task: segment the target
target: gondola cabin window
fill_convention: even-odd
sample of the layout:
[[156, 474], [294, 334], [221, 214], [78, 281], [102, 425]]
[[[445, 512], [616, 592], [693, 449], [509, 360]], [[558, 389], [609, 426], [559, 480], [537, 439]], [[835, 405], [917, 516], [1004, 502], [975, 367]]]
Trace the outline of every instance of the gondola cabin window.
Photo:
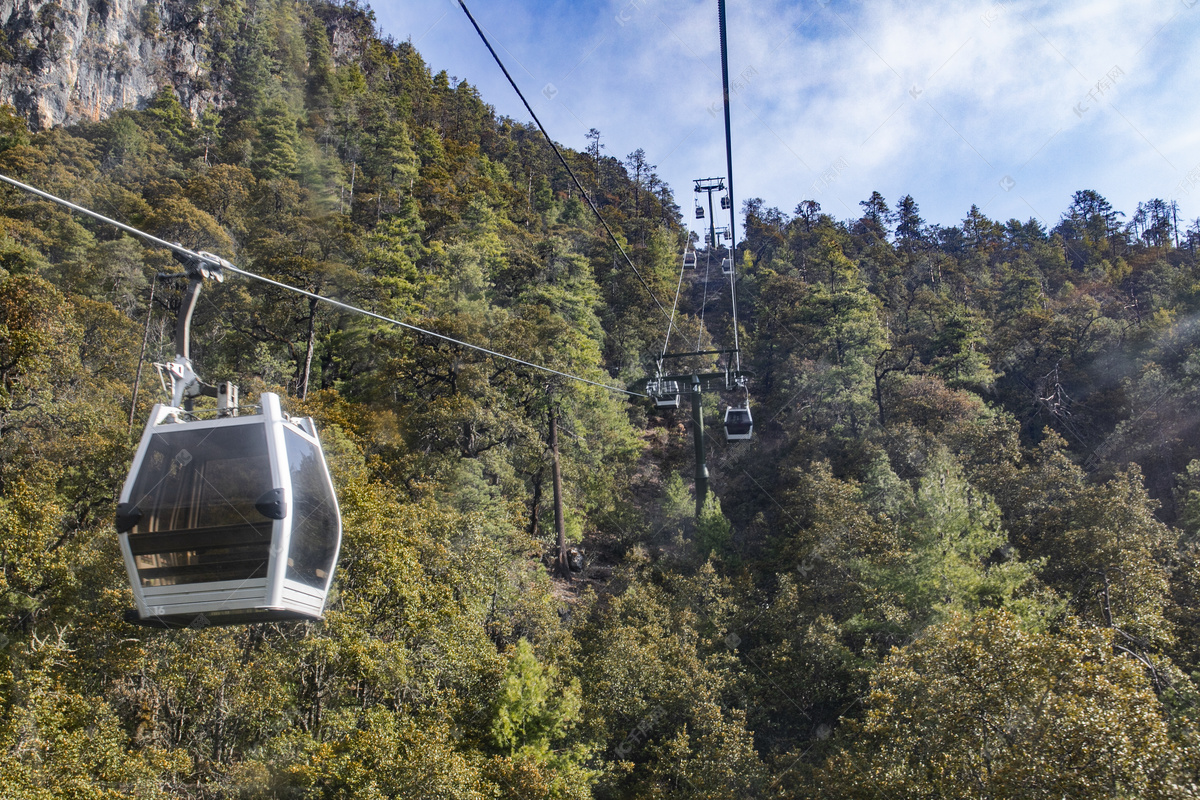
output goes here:
[[338, 510], [329, 484], [325, 477], [325, 467], [315, 446], [291, 430], [285, 430], [284, 435], [289, 469], [291, 476], [294, 516], [286, 577], [324, 590], [337, 555], [338, 531]]
[[190, 430], [180, 425], [180, 430], [153, 434], [132, 497], [143, 514], [128, 536], [141, 585], [146, 587], [266, 577], [274, 521], [264, 516], [254, 507], [257, 500], [272, 488], [265, 425], [255, 424], [222, 429]]

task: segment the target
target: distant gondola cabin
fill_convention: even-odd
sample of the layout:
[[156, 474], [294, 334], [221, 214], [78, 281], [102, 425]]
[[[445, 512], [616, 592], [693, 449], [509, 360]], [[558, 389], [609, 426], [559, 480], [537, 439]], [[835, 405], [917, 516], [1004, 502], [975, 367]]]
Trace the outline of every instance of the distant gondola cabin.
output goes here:
[[680, 407], [681, 391], [678, 381], [666, 381], [658, 385], [655, 395], [657, 408], [676, 408]]
[[724, 424], [727, 440], [748, 440], [752, 439], [753, 422], [750, 410], [748, 406], [728, 407], [725, 415]]
[[340, 515], [331, 479], [312, 420], [284, 416], [277, 395], [263, 393], [259, 414], [180, 422], [180, 409], [156, 404], [143, 435], [118, 505], [117, 530], [136, 605], [135, 622], [165, 627], [252, 622], [321, 618], [342, 542]]

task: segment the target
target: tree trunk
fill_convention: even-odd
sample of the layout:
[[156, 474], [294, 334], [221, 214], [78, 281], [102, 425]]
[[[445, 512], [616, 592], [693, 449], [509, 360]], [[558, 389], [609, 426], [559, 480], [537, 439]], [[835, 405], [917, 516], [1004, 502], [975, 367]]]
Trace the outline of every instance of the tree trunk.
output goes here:
[[562, 486], [559, 456], [556, 414], [552, 409], [549, 415], [549, 430], [552, 458], [553, 487], [557, 553], [555, 562], [557, 570], [561, 576], [565, 578], [569, 575], [569, 570], [565, 537], [565, 526], [562, 495]]
[[306, 399], [309, 390], [311, 371], [315, 342], [315, 320], [318, 300], [311, 298], [309, 302], [309, 313], [305, 360], [303, 365], [301, 377], [298, 388], [298, 395], [301, 400]]
[[540, 471], [532, 477], [533, 485], [533, 494], [531, 504], [531, 511], [529, 525], [529, 533], [531, 538], [536, 539], [539, 534], [539, 529], [538, 512], [542, 497], [543, 472]]

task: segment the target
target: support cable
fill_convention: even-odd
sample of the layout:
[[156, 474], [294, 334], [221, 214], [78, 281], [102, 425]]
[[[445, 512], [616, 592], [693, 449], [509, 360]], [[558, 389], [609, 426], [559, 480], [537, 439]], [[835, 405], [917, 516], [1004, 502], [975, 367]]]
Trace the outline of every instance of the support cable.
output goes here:
[[669, 342], [669, 338], [672, 331], [673, 322], [679, 299], [683, 275], [686, 268], [686, 254], [687, 250], [685, 246], [685, 253], [681, 267], [667, 332], [666, 335], [662, 352], [663, 356], [667, 353]]
[[718, 0], [720, 47], [721, 54], [727, 172], [730, 219], [730, 269], [731, 301], [735, 356], [737, 369], [740, 373], [740, 352], [738, 326], [736, 292], [736, 246], [735, 207], [733, 185], [733, 174], [731, 140], [730, 107], [725, 0]]
[[197, 253], [177, 243], [172, 243], [61, 198], [0, 174], [0, 181], [105, 223], [183, 256], [201, 262], [211, 263], [218, 258], [220, 267], [236, 274], [291, 292], [418, 333], [538, 370], [629, 396], [647, 397], [648, 395], [588, 379], [528, 361], [426, 329], [272, 279], [235, 266], [219, 257]]
[[144, 330], [132, 394], [129, 422], [127, 435], [132, 435], [143, 368], [148, 343], [153, 311], [153, 305], [158, 278], [151, 279], [150, 293]]
[[704, 319], [707, 301], [708, 288], [711, 265], [711, 244], [706, 250], [706, 265], [703, 298], [700, 315], [700, 322], [697, 340], [696, 349], [699, 350], [701, 346], [701, 342], [704, 330]]
[[458, 0], [458, 3], [514, 90], [535, 122], [574, 183], [586, 203], [600, 222], [627, 263], [644, 287], [664, 317], [670, 321], [670, 317], [647, 282], [619, 242], [610, 226], [593, 203], [575, 174], [533, 110], [515, 81], [492, 46], [486, 35], [469, 10], [463, 0]]

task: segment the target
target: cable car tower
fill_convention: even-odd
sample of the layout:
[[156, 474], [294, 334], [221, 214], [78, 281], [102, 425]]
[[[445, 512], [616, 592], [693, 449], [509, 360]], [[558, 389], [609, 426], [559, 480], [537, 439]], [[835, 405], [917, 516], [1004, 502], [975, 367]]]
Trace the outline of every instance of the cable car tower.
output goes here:
[[[694, 180], [694, 192], [698, 195], [702, 193], [707, 195], [709, 231], [705, 238], [706, 243], [711, 247], [717, 244], [717, 230], [712, 196], [714, 192], [721, 192], [721, 208], [728, 208], [728, 198], [725, 194], [725, 182], [723, 178], [704, 178]], [[697, 209], [703, 212], [703, 206], [699, 199], [697, 199]], [[699, 220], [704, 217], [703, 213], [696, 214]], [[725, 229], [721, 233], [729, 233]]]
[[[728, 406], [723, 417], [727, 441], [744, 441], [752, 438], [753, 420], [749, 405], [748, 377], [741, 371], [736, 293], [737, 281], [735, 272], [736, 222], [733, 198], [733, 186], [725, 0], [718, 0], [718, 8], [722, 72], [727, 169], [727, 177], [695, 179], [694, 193], [707, 195], [708, 232], [705, 239], [710, 250], [719, 245], [718, 233], [729, 243], [728, 254], [721, 259], [722, 274], [730, 281], [732, 321], [734, 344], [733, 349], [668, 353], [667, 348], [674, 317], [673, 307], [663, 351], [656, 365], [655, 375], [647, 384], [647, 391], [660, 407], [679, 408], [685, 386], [692, 402], [692, 422], [695, 453], [695, 487], [696, 515], [700, 515], [707, 497], [709, 478], [706, 457], [701, 394], [706, 390], [740, 391], [744, 395], [740, 404]], [[663, 361], [710, 355], [725, 356], [724, 368], [718, 371], [664, 371]], [[729, 211], [729, 226], [717, 228], [713, 193], [720, 193], [720, 209]], [[695, 219], [705, 219], [705, 209], [698, 196], [695, 205]], [[684, 266], [689, 263], [685, 252]]]

